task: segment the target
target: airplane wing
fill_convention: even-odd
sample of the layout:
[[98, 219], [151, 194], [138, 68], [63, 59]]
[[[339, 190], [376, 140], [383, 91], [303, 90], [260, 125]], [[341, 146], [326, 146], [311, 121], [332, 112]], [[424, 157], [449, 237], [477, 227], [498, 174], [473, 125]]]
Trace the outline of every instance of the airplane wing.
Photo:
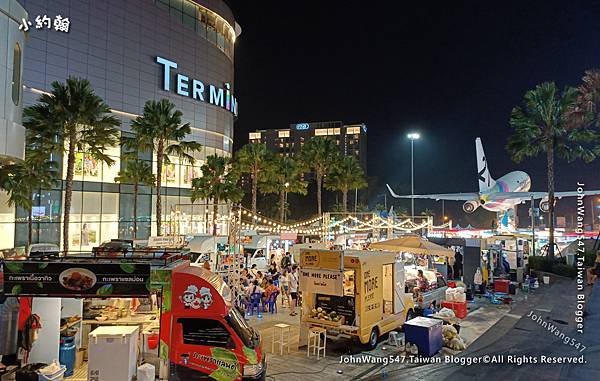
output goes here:
[[[542, 199], [548, 197], [548, 192], [498, 192], [496, 193], [489, 194], [485, 197], [490, 201], [500, 200], [515, 199], [519, 199], [528, 200], [532, 198], [537, 199]], [[575, 197], [582, 193], [575, 191], [568, 191], [564, 192], [555, 192], [555, 198], [559, 199], [565, 197]], [[584, 196], [596, 195], [600, 195], [600, 190], [583, 191]]]
[[469, 193], [457, 193], [439, 194], [417, 195], [397, 195], [391, 188], [387, 183], [386, 185], [391, 194], [394, 198], [417, 199], [447, 200], [460, 201], [478, 200], [479, 196], [477, 192]]

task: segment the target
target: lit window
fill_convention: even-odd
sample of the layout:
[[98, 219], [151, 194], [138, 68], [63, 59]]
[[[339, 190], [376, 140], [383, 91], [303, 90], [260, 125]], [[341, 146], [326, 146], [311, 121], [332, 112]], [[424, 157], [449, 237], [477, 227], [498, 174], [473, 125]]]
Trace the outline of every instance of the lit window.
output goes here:
[[278, 136], [279, 138], [283, 138], [290, 137], [290, 131], [288, 130], [280, 130], [282, 131], [278, 131]]
[[334, 133], [335, 135], [339, 135], [341, 133], [341, 129], [339, 128], [334, 128]]
[[250, 133], [249, 134], [249, 139], [253, 140], [254, 139], [260, 139], [261, 137], [261, 133], [259, 132], [252, 132]]
[[22, 51], [20, 46], [17, 42], [14, 47], [13, 62], [12, 85], [12, 99], [14, 104], [17, 105], [19, 104], [21, 89], [21, 61]]
[[346, 132], [346, 134], [360, 134], [360, 127], [347, 127]]
[[315, 132], [315, 136], [326, 136], [327, 134], [327, 129], [316, 129]]

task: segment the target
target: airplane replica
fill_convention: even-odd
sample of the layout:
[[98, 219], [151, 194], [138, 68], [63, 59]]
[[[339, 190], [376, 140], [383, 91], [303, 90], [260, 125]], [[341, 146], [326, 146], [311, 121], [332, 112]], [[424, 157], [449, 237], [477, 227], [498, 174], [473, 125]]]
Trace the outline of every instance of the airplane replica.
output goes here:
[[[465, 201], [462, 208], [465, 213], [472, 213], [479, 207], [497, 213], [500, 227], [514, 225], [515, 206], [529, 200], [541, 199], [539, 207], [542, 212], [548, 212], [550, 208], [548, 197], [548, 192], [530, 192], [531, 182], [530, 176], [522, 171], [513, 171], [495, 180], [490, 175], [488, 164], [480, 137], [475, 139], [477, 162], [479, 192], [463, 193], [450, 193], [419, 195], [397, 195], [387, 183], [386, 186], [394, 198], [415, 199], [425, 199], [459, 201]], [[555, 192], [555, 200], [564, 197], [573, 197], [582, 194], [575, 191]], [[583, 191], [583, 195], [600, 195], [600, 190]]]

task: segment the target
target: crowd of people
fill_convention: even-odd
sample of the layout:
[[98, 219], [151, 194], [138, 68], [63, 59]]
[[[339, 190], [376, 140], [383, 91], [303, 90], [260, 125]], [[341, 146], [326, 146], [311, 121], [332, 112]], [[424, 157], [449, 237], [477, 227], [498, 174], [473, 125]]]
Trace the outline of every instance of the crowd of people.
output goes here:
[[265, 273], [259, 270], [255, 263], [249, 268], [243, 268], [241, 273], [240, 284], [243, 294], [242, 303], [246, 305], [250, 303], [253, 295], [260, 294], [262, 306], [265, 306], [269, 301], [276, 302], [279, 295], [282, 297], [283, 306], [289, 306], [291, 316], [297, 315], [296, 309], [298, 305], [298, 266], [294, 264], [290, 253], [287, 251], [278, 264], [275, 255], [271, 255], [269, 266]]

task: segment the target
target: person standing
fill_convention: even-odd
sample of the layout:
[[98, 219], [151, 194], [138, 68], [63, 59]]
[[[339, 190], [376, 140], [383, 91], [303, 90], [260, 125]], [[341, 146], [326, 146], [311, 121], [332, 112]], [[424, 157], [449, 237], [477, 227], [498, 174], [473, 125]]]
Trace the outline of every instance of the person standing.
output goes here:
[[282, 298], [282, 305], [288, 304], [286, 305], [290, 306], [291, 304], [289, 299], [290, 297], [290, 273], [285, 269], [284, 268], [282, 274], [279, 278], [280, 285], [282, 292], [283, 297]]
[[292, 316], [296, 316], [295, 307], [296, 309], [298, 298], [298, 274], [297, 270], [298, 266], [293, 264], [292, 271], [290, 277], [289, 283], [291, 300], [290, 309], [291, 309], [290, 314]]

